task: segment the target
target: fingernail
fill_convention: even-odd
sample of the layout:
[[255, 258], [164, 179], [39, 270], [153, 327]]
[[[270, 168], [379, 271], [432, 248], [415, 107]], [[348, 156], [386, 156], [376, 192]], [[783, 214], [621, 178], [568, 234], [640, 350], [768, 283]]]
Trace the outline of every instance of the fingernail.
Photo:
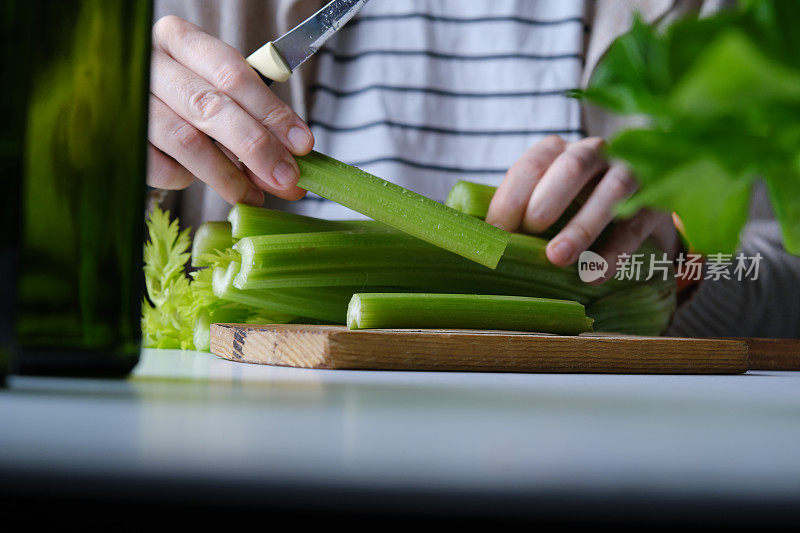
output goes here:
[[294, 184], [298, 178], [297, 172], [294, 167], [285, 161], [279, 161], [275, 166], [273, 172], [273, 177], [279, 186], [283, 188], [286, 188]]
[[555, 256], [563, 262], [570, 262], [575, 251], [575, 247], [568, 241], [562, 240], [554, 246], [552, 251]]
[[500, 223], [498, 222], [494, 222], [496, 223], [491, 224], [498, 228], [504, 231], [507, 231], [505, 227]]
[[289, 131], [287, 137], [294, 151], [300, 152], [304, 151], [308, 146], [311, 141], [311, 134], [306, 130], [298, 126], [294, 126]]
[[264, 201], [264, 197], [263, 192], [255, 189], [250, 189], [247, 193], [244, 199], [244, 202], [251, 205], [259, 207], [263, 205]]

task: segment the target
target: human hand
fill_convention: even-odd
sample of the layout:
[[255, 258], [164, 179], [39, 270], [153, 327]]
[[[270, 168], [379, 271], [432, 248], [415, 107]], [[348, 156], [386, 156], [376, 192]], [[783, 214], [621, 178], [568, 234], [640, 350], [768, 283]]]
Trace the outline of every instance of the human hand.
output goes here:
[[275, 96], [234, 48], [202, 31], [199, 27], [175, 16], [167, 16], [158, 20], [153, 28], [149, 136], [148, 184], [157, 188], [184, 189], [197, 178], [206, 183], [230, 203], [243, 202], [260, 206], [264, 200], [263, 191], [288, 200], [297, 200], [306, 193], [296, 186], [299, 170], [292, 155], [305, 155], [312, 150], [314, 139], [307, 125], [283, 102]]
[[[614, 205], [634, 193], [638, 185], [626, 167], [620, 164], [609, 164], [603, 155], [603, 139], [592, 137], [575, 142], [568, 142], [557, 136], [550, 136], [532, 146], [508, 171], [491, 202], [486, 221], [510, 232], [541, 233], [553, 224], [582, 190], [587, 189], [588, 197], [577, 213], [556, 236], [551, 239], [546, 249], [547, 258], [556, 266], [566, 266], [576, 261], [580, 253], [588, 249], [614, 217]], [[677, 251], [679, 242], [670, 214], [649, 210], [642, 210], [631, 218], [617, 221], [609, 236], [597, 251], [608, 263], [609, 268], [601, 282], [611, 279], [616, 271], [618, 257], [622, 254], [633, 254], [647, 237], [651, 237], [663, 249], [673, 256]]]

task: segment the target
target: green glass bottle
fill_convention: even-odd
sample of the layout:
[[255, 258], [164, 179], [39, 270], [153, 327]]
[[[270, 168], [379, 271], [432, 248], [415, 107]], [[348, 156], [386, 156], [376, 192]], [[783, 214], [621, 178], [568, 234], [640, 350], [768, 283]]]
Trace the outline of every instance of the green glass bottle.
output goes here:
[[12, 0], [10, 4], [25, 5], [36, 15], [25, 75], [30, 79], [24, 114], [24, 145], [21, 164], [19, 256], [15, 317], [18, 372], [27, 374], [126, 375], [135, 364], [139, 355], [144, 189], [146, 164], [150, 37], [152, 2], [139, 0], [83, 0], [79, 2]]
[[0, 197], [0, 293], [0, 384], [2, 384], [9, 369], [14, 351], [14, 326], [16, 287], [16, 274], [18, 261], [20, 228], [20, 186], [23, 169], [24, 137], [29, 76], [28, 60], [31, 50], [33, 11], [26, 2], [5, 2], [0, 5], [0, 79], [15, 81], [0, 85], [0, 116], [4, 118], [0, 122], [0, 175], [2, 179], [3, 193]]

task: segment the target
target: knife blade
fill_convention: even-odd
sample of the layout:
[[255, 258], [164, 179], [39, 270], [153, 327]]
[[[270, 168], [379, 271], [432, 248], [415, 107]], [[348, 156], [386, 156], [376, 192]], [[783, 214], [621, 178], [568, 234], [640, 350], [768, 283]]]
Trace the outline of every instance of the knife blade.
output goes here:
[[273, 81], [282, 82], [287, 80], [293, 71], [310, 57], [333, 35], [357, 13], [369, 0], [332, 0], [313, 15], [279, 38], [266, 44], [247, 57], [248, 64], [255, 69], [268, 85]]

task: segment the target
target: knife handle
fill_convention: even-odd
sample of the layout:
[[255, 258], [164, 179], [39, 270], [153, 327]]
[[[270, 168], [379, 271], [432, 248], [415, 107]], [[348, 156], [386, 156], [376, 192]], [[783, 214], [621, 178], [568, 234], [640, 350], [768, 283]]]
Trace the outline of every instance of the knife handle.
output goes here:
[[272, 42], [269, 42], [248, 56], [246, 60], [251, 67], [255, 69], [264, 82], [269, 86], [273, 81], [282, 82], [288, 80], [292, 72], [285, 60]]

